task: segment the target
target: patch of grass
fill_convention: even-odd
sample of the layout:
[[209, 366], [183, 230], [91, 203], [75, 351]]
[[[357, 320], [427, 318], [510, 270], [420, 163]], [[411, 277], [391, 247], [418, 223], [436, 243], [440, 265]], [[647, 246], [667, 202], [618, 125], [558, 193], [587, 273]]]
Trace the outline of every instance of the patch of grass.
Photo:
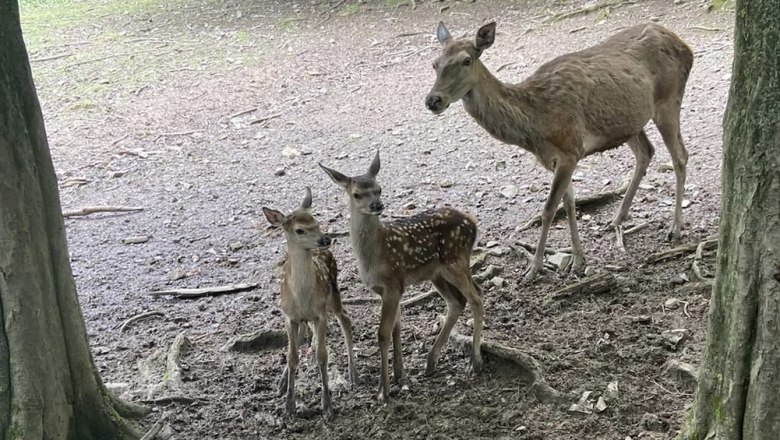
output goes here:
[[67, 111], [78, 111], [95, 109], [98, 105], [90, 99], [83, 99], [69, 104], [66, 108]]

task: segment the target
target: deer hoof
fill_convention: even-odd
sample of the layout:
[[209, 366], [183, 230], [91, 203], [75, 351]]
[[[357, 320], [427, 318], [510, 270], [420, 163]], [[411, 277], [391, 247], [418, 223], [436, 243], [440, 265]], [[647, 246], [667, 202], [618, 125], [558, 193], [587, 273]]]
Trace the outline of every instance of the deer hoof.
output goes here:
[[358, 383], [358, 376], [356, 370], [352, 367], [349, 372], [350, 380], [352, 387], [357, 387]]
[[433, 356], [429, 356], [424, 374], [425, 376], [429, 376], [433, 374], [437, 368], [438, 362]]
[[285, 412], [288, 417], [293, 418], [295, 417], [296, 413], [296, 409], [295, 400], [293, 399], [287, 399], [286, 401], [285, 408]]
[[484, 368], [484, 365], [482, 360], [473, 358], [472, 361], [472, 371], [473, 371], [475, 375], [477, 375], [481, 374]]
[[538, 268], [531, 266], [526, 272], [522, 280], [526, 283], [530, 283], [534, 281], [537, 276], [538, 272]]
[[326, 406], [328, 407], [323, 407], [322, 413], [325, 420], [329, 422], [333, 421], [334, 417], [334, 412], [332, 406]]

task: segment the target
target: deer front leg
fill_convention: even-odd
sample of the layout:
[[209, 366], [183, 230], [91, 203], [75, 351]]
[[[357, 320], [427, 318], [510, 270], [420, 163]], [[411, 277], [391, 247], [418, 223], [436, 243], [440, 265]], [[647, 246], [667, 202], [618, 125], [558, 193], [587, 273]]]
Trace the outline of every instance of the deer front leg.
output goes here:
[[316, 355], [322, 383], [321, 401], [323, 417], [329, 421], [333, 419], [334, 415], [331, 403], [331, 398], [329, 386], [329, 380], [327, 367], [328, 357], [326, 341], [327, 325], [327, 315], [318, 319], [314, 326], [316, 330], [315, 334], [316, 342]]
[[348, 369], [350, 382], [353, 387], [357, 385], [358, 380], [354, 360], [354, 359], [352, 324], [350, 319], [343, 310], [335, 314], [338, 320], [344, 337], [347, 350], [348, 362]]
[[395, 314], [395, 322], [392, 333], [393, 343], [393, 370], [394, 374], [393, 379], [394, 384], [399, 385], [404, 389], [406, 388], [404, 383], [405, 379], [402, 356], [401, 333], [401, 318], [400, 301]]
[[466, 301], [466, 299], [457, 289], [442, 278], [438, 278], [431, 281], [436, 289], [445, 301], [447, 306], [447, 312], [445, 320], [432, 348], [428, 354], [425, 375], [430, 375], [436, 370], [442, 347], [447, 340], [458, 318], [462, 314]]
[[576, 160], [572, 159], [560, 159], [556, 165], [550, 193], [547, 200], [542, 213], [542, 221], [540, 237], [539, 241], [533, 261], [524, 278], [526, 282], [532, 281], [537, 275], [542, 266], [547, 238], [556, 211], [566, 190], [571, 183], [571, 177], [576, 166]]
[[387, 401], [389, 397], [389, 388], [388, 359], [389, 347], [396, 323], [396, 315], [399, 309], [400, 303], [400, 294], [385, 289], [382, 295], [382, 302], [380, 322], [378, 332], [378, 340], [380, 348], [380, 356], [381, 360], [380, 377], [378, 400], [383, 401]]
[[286, 399], [285, 403], [286, 413], [290, 416], [295, 416], [295, 398], [294, 394], [295, 386], [295, 374], [299, 360], [298, 355], [297, 337], [300, 324], [287, 318], [285, 322], [288, 340], [287, 365], [284, 370], [280, 379], [279, 395], [286, 393]]
[[570, 183], [563, 195], [563, 201], [569, 225], [571, 237], [573, 254], [572, 273], [578, 274], [582, 272], [584, 269], [585, 264], [584, 253], [578, 231], [576, 216], [575, 196], [572, 183]]

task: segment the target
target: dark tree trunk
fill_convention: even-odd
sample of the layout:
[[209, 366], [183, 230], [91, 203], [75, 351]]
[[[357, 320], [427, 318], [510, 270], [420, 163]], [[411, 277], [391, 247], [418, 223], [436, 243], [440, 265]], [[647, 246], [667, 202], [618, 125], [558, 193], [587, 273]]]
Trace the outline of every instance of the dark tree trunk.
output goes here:
[[118, 405], [105, 389], [98, 375], [89, 350], [85, 327], [78, 302], [68, 254], [56, 178], [51, 159], [42, 117], [20, 28], [17, 0], [0, 0], [0, 440], [75, 439], [136, 439], [141, 437], [116, 411], [128, 409], [123, 405]]
[[694, 404], [680, 435], [683, 440], [703, 440], [780, 439], [780, 159], [780, 9], [776, 0], [741, 0], [736, 2], [735, 44], [732, 83], [724, 123], [723, 167], [722, 182], [723, 194], [716, 279], [710, 306], [707, 342], [703, 356]]

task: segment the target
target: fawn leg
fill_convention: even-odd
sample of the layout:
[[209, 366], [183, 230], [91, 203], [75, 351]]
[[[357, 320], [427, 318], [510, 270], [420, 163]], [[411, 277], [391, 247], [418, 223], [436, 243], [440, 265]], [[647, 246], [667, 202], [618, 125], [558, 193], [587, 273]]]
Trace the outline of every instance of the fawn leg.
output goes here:
[[288, 415], [294, 416], [295, 412], [295, 398], [294, 394], [295, 388], [295, 375], [299, 359], [298, 354], [297, 337], [299, 329], [300, 323], [296, 321], [293, 321], [288, 318], [285, 323], [288, 337], [288, 342], [287, 365], [284, 370], [280, 382], [280, 395], [286, 391], [286, 403], [285, 407]]
[[378, 340], [380, 348], [380, 356], [381, 360], [380, 377], [378, 400], [387, 402], [389, 395], [388, 358], [389, 348], [396, 321], [396, 317], [400, 304], [400, 294], [397, 292], [392, 292], [385, 288], [382, 295], [382, 302], [380, 322], [378, 332]]
[[328, 369], [328, 357], [326, 340], [327, 326], [327, 315], [317, 320], [314, 326], [316, 330], [316, 355], [322, 383], [321, 403], [322, 407], [323, 417], [329, 421], [333, 419], [334, 415], [331, 403], [331, 399], [329, 386]]
[[447, 312], [445, 320], [432, 348], [429, 352], [427, 358], [427, 364], [425, 374], [430, 375], [435, 371], [441, 354], [441, 350], [458, 318], [461, 314], [466, 303], [466, 298], [453, 286], [444, 279], [440, 277], [432, 280], [433, 285], [445, 301], [447, 305]]

